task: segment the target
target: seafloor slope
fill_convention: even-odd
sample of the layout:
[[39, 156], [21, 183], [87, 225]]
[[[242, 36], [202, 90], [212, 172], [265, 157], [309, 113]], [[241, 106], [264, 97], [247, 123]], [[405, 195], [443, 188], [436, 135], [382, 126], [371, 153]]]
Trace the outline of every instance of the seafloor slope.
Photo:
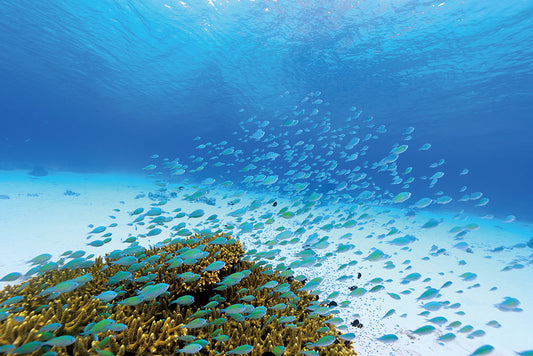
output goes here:
[[[171, 237], [180, 238], [196, 231], [219, 231], [237, 236], [244, 245], [246, 258], [279, 272], [291, 271], [316, 282], [311, 287], [331, 308], [322, 312], [343, 320], [334, 322], [343, 334], [354, 333], [353, 349], [362, 355], [427, 355], [470, 354], [483, 345], [492, 345], [492, 355], [508, 355], [533, 348], [527, 338], [532, 312], [533, 281], [528, 277], [532, 261], [531, 225], [519, 222], [505, 223], [501, 221], [425, 211], [412, 215], [401, 209], [383, 206], [370, 207], [339, 204], [304, 206], [277, 196], [263, 196], [219, 186], [210, 189], [208, 199], [186, 200], [198, 190], [193, 184], [170, 184], [163, 192], [149, 180], [137, 177], [56, 173], [37, 179], [20, 172], [1, 172], [2, 194], [10, 197], [2, 200], [0, 277], [14, 272], [25, 273], [33, 266], [27, 262], [42, 253], [51, 253], [51, 261], [58, 261], [66, 250], [98, 255], [135, 245], [154, 246]], [[14, 280], [10, 284], [24, 282], [24, 276]]]

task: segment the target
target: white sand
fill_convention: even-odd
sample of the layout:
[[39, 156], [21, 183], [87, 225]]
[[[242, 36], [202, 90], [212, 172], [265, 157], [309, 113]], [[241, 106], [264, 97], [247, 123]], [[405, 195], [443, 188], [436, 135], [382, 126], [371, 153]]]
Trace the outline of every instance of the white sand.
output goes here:
[[[113, 231], [113, 242], [106, 246], [107, 250], [124, 247], [120, 242], [120, 238], [128, 235], [133, 229], [126, 225], [127, 209], [132, 206], [149, 204], [147, 199], [133, 199], [137, 194], [153, 190], [153, 181], [140, 177], [131, 176], [64, 173], [58, 174], [53, 172], [44, 177], [34, 178], [21, 171], [0, 171], [0, 195], [8, 195], [10, 199], [0, 200], [0, 277], [10, 272], [26, 272], [31, 266], [25, 263], [30, 259], [42, 253], [49, 253], [53, 255], [52, 260], [57, 260], [60, 254], [67, 250], [84, 250], [88, 253], [103, 253], [100, 249], [87, 246], [87, 234], [90, 230], [88, 224], [108, 225], [117, 220], [118, 225]], [[77, 196], [63, 195], [68, 189], [81, 195]], [[118, 219], [111, 219], [109, 215], [114, 215]], [[121, 212], [114, 212], [115, 208], [121, 209]], [[6, 283], [0, 282], [0, 288]]]
[[[452, 215], [420, 213], [413, 219], [406, 219], [400, 209], [380, 214], [385, 208], [375, 208], [371, 213], [375, 220], [349, 229], [317, 230], [325, 221], [308, 230], [298, 243], [272, 247], [282, 249], [279, 257], [287, 257], [286, 266], [295, 260], [294, 254], [302, 250], [302, 245], [311, 232], [317, 231], [320, 237], [329, 236], [329, 247], [317, 251], [320, 256], [333, 251], [333, 256], [325, 259], [320, 267], [297, 268], [295, 272], [305, 274], [308, 278], [323, 277], [321, 298], [336, 290], [342, 294], [335, 301], [350, 300], [351, 304], [346, 308], [337, 307], [349, 330], [357, 335], [353, 342], [360, 355], [468, 355], [481, 345], [490, 344], [496, 348], [490, 355], [512, 355], [516, 351], [533, 350], [533, 341], [529, 338], [533, 317], [533, 280], [531, 276], [532, 248], [510, 248], [519, 243], [526, 243], [533, 234], [533, 226], [517, 222], [506, 224], [500, 221], [469, 218], [453, 219]], [[138, 194], [157, 190], [152, 180], [138, 176], [56, 173], [35, 179], [20, 171], [0, 171], [0, 195], [8, 195], [11, 199], [0, 200], [0, 278], [11, 271], [26, 272], [31, 266], [25, 262], [42, 253], [51, 253], [56, 261], [65, 250], [84, 250], [88, 253], [102, 254], [114, 249], [127, 247], [121, 241], [130, 235], [147, 232], [126, 224], [133, 220], [128, 213], [139, 207], [148, 208], [154, 202], [146, 197], [135, 199]], [[235, 193], [215, 188], [208, 195], [218, 198], [216, 207], [182, 200], [183, 193], [195, 191], [185, 184], [185, 190], [163, 207], [168, 213], [179, 207], [188, 213], [198, 208], [205, 209], [205, 217], [216, 213], [222, 221], [235, 223], [235, 218], [226, 216], [228, 212], [247, 205], [261, 196], [250, 193], [240, 196], [241, 202], [229, 207], [224, 196]], [[272, 240], [279, 232], [273, 230], [282, 225], [294, 231], [302, 225], [303, 215], [287, 220], [276, 216], [276, 222], [257, 234], [236, 234], [248, 249], [269, 250], [256, 242]], [[455, 310], [442, 308], [426, 317], [417, 315], [423, 311], [417, 298], [429, 286], [439, 289], [448, 280], [454, 284], [440, 291], [441, 296], [431, 300], [459, 302], [461, 307]], [[457, 339], [442, 345], [435, 339], [448, 332], [444, 326], [455, 320], [485, 331], [486, 335], [470, 339], [455, 330]], [[118, 227], [109, 228], [113, 241], [97, 249], [86, 245], [90, 224], [107, 226], [117, 221]], [[368, 281], [377, 277], [392, 281], [382, 283], [387, 289], [359, 297], [350, 297], [348, 287], [355, 285], [370, 289]], [[443, 326], [435, 325], [437, 332], [419, 337], [408, 332], [429, 323], [425, 320], [437, 316], [445, 316], [449, 321]], [[493, 306], [507, 296], [519, 298], [523, 312], [502, 312]], [[480, 228], [467, 234], [464, 239], [458, 241], [448, 231], [455, 226], [462, 226], [475, 222]], [[276, 212], [289, 203], [277, 198], [278, 206], [274, 209], [269, 204], [243, 216], [243, 221], [269, 211]], [[414, 235], [418, 240], [407, 245], [408, 250], [385, 242], [406, 234]], [[374, 263], [364, 260], [374, 246], [391, 257]], [[341, 221], [334, 212], [338, 206], [314, 208], [313, 215], [328, 214], [337, 222]], [[444, 223], [433, 229], [425, 230], [420, 227], [431, 217], [444, 219]], [[403, 276], [413, 272], [421, 273], [422, 279], [405, 285], [400, 283]], [[376, 338], [389, 333], [395, 333], [400, 339], [392, 344], [382, 344]], [[344, 253], [334, 253], [338, 242], [355, 244], [354, 249]], [[145, 246], [168, 237], [168, 233], [139, 240]], [[520, 261], [525, 267], [504, 272], [500, 270], [514, 261]], [[465, 282], [458, 277], [465, 272], [477, 273], [476, 280]], [[466, 241], [474, 253], [452, 247], [460, 241]], [[433, 244], [446, 251], [438, 256], [428, 255]], [[379, 234], [387, 234], [393, 225], [401, 232], [381, 239]], [[356, 317], [365, 326], [361, 329], [348, 326]], [[359, 262], [340, 271], [337, 267], [354, 259]], [[203, 219], [184, 219], [191, 229]], [[503, 326], [497, 329], [485, 324], [495, 319]], [[355, 275], [352, 279], [342, 282], [335, 280], [342, 275]], [[386, 319], [381, 318], [392, 307], [397, 312]], [[389, 259], [395, 266], [394, 270], [382, 268]], [[67, 189], [81, 194], [77, 196], [63, 195]], [[387, 292], [400, 294], [401, 300], [392, 299]], [[507, 247], [501, 252], [489, 252], [500, 245]], [[339, 240], [347, 231], [353, 234], [350, 238]], [[399, 292], [413, 288], [411, 295], [404, 295]], [[408, 259], [412, 268], [404, 271], [409, 264], [401, 264]], [[468, 262], [463, 267], [457, 263], [461, 260]], [[361, 279], [357, 281], [357, 272], [363, 273]], [[385, 225], [390, 219], [396, 219], [393, 224]], [[456, 311], [464, 311], [465, 316], [457, 315]], [[479, 287], [468, 288], [479, 283]]]

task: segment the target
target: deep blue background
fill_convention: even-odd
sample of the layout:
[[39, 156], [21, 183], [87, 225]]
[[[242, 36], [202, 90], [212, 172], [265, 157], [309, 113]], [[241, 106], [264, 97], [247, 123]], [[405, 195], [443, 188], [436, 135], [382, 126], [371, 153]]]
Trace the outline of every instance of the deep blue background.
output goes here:
[[153, 153], [170, 158], [187, 156], [192, 150], [191, 138], [198, 136], [214, 141], [230, 138], [243, 118], [237, 110], [268, 119], [298, 103], [309, 92], [320, 90], [329, 102], [334, 119], [343, 120], [349, 107], [356, 106], [398, 136], [408, 125], [416, 128], [412, 146], [430, 142], [434, 159], [446, 158], [446, 173], [470, 168], [467, 183], [491, 198], [491, 208], [502, 214], [515, 214], [520, 219], [532, 220], [533, 124], [533, 4], [528, 0], [508, 2], [496, 1], [412, 1], [261, 1], [219, 2], [111, 1], [107, 0], [42, 2], [26, 1], [0, 1], [0, 168], [30, 168], [36, 165], [76, 171], [139, 171]]

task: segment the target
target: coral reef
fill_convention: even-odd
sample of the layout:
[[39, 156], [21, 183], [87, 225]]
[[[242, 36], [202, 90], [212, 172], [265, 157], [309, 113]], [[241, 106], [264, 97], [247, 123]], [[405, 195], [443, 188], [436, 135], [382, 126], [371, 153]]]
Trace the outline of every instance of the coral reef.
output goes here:
[[281, 272], [247, 260], [241, 242], [227, 235], [219, 234], [166, 239], [149, 250], [134, 244], [123, 250], [114, 251], [103, 258], [73, 260], [61, 266], [47, 268], [39, 267], [43, 272], [20, 285], [6, 287], [0, 294], [0, 353], [78, 355], [169, 355], [177, 352], [207, 355], [229, 354], [276, 355], [295, 355], [304, 350], [318, 350], [321, 355], [356, 355], [349, 341], [343, 341], [337, 329], [329, 322], [331, 315], [311, 312], [318, 307], [328, 307], [318, 303], [316, 295], [300, 289], [304, 284]]
[[47, 176], [48, 174], [48, 172], [44, 167], [38, 166], [36, 167], [35, 167], [29, 172], [28, 173], [29, 175], [37, 177]]

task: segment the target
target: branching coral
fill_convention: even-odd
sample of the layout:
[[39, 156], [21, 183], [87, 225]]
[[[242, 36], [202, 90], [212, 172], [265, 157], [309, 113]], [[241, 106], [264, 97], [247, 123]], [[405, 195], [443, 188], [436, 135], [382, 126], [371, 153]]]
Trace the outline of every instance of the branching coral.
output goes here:
[[[151, 354], [164, 355], [176, 354], [176, 350], [207, 355], [248, 353], [253, 355], [274, 354], [296, 355], [303, 350], [320, 350], [320, 355], [355, 355], [349, 342], [337, 339], [338, 331], [333, 327], [323, 330], [329, 317], [312, 313], [310, 306], [318, 304], [316, 295], [297, 290], [304, 285], [244, 259], [244, 249], [239, 241], [221, 234], [210, 236], [195, 235], [187, 239], [175, 239], [148, 250], [136, 246], [98, 258], [86, 268], [59, 269], [39, 275], [18, 286], [8, 286], [0, 293], [0, 310], [6, 317], [0, 324], [0, 352], [7, 352], [43, 354], [50, 350], [60, 355], [92, 355], [96, 354], [135, 355]], [[58, 338], [63, 335], [72, 335], [76, 339]], [[207, 266], [217, 266], [218, 270], [206, 270]], [[119, 258], [135, 256], [118, 263]], [[318, 343], [319, 337], [332, 336]], [[121, 275], [130, 277], [119, 280]]]

